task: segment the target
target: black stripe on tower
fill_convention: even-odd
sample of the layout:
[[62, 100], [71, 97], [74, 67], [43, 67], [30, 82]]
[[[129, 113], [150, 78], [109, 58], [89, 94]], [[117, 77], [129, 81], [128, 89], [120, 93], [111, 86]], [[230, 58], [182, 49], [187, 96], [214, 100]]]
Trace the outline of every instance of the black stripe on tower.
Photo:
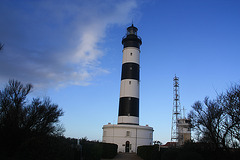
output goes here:
[[134, 116], [139, 117], [139, 100], [138, 98], [130, 97], [121, 97], [119, 103], [119, 116]]
[[135, 35], [129, 35], [126, 37], [124, 37], [123, 41], [122, 39], [122, 43], [124, 47], [124, 48], [129, 47], [135, 47], [139, 49], [140, 49], [140, 44], [141, 46], [142, 42], [140, 38], [141, 37], [139, 37]]
[[126, 79], [134, 79], [139, 81], [139, 64], [135, 63], [124, 63], [122, 66], [122, 71], [121, 80]]

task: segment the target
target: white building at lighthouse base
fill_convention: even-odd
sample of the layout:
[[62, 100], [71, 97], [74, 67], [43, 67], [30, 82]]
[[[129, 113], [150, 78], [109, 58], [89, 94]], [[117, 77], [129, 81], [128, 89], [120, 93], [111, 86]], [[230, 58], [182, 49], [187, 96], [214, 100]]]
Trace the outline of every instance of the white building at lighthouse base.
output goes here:
[[117, 124], [109, 124], [111, 123], [108, 124], [103, 126], [103, 137], [102, 141], [106, 143], [113, 143], [118, 145], [118, 152], [137, 152], [137, 147], [139, 146], [148, 145], [152, 145], [153, 141], [153, 128], [148, 126], [149, 125], [143, 126], [137, 125]]

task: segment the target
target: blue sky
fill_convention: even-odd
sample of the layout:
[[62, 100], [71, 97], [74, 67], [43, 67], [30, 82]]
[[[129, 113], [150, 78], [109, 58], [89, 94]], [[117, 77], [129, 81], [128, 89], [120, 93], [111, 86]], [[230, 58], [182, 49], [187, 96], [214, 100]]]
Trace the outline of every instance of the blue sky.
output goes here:
[[122, 54], [122, 38], [126, 33], [126, 28], [133, 23], [139, 29], [138, 33], [144, 42], [141, 47], [140, 74], [140, 125], [148, 124], [154, 128], [154, 140], [159, 140], [164, 143], [170, 141], [173, 98], [173, 78], [175, 74], [180, 78], [180, 103], [186, 110], [186, 115], [191, 109], [191, 105], [198, 100], [203, 100], [206, 95], [213, 99], [219, 93], [223, 92], [233, 84], [240, 82], [240, 65], [239, 61], [240, 55], [240, 1], [236, 0], [126, 0], [119, 1], [115, 0], [40, 0], [36, 1], [28, 0], [2, 0], [0, 7], [0, 42], [4, 44], [4, 49], [0, 54], [0, 83], [2, 88], [11, 78], [31, 83], [35, 86], [31, 96], [43, 97], [48, 96], [64, 110], [65, 114], [61, 120], [66, 129], [65, 136], [79, 138], [87, 136], [89, 140], [102, 140], [102, 126], [108, 122], [117, 123], [118, 108], [120, 89], [120, 82]]

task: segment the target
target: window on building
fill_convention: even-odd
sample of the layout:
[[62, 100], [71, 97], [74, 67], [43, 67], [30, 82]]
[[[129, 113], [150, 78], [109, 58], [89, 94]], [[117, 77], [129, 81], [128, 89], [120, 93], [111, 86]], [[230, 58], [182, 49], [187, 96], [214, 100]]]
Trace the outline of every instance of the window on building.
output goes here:
[[129, 81], [129, 85], [131, 85], [131, 81]]
[[132, 53], [129, 54], [132, 56]]
[[126, 136], [129, 137], [130, 135], [130, 131], [126, 131]]

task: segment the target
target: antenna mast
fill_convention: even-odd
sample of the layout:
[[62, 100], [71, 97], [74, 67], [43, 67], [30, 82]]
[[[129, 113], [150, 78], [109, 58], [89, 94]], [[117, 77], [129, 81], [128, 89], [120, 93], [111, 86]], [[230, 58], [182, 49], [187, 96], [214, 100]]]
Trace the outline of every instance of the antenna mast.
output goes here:
[[178, 142], [178, 119], [179, 119], [181, 115], [180, 116], [181, 111], [180, 102], [179, 83], [179, 78], [175, 76], [173, 79], [173, 105], [172, 120], [171, 137], [171, 141], [174, 142]]

